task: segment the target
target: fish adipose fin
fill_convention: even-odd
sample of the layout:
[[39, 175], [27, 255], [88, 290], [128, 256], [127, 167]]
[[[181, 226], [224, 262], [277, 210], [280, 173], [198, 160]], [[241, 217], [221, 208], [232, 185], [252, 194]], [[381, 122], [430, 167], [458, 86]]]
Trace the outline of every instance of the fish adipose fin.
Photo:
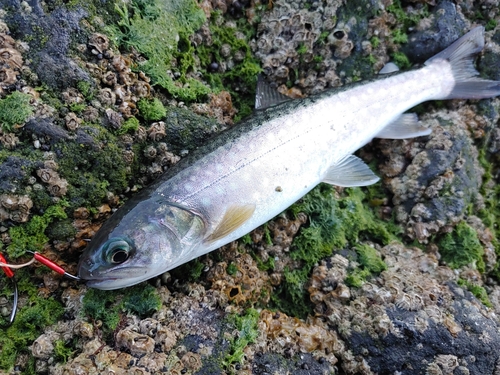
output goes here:
[[453, 75], [455, 80], [455, 84], [450, 94], [445, 99], [477, 99], [493, 97], [500, 95], [500, 81], [485, 80], [477, 77], [479, 73], [475, 69], [473, 63], [474, 56], [482, 50], [484, 46], [484, 27], [480, 26], [475, 28], [460, 38], [447, 48], [425, 62], [425, 65], [429, 65], [436, 61], [443, 60], [447, 60], [451, 64]]
[[225, 213], [221, 221], [216, 228], [204, 241], [206, 243], [211, 243], [223, 238], [233, 232], [251, 218], [255, 210], [255, 205], [233, 205], [228, 208]]
[[416, 114], [412, 113], [403, 114], [395, 120], [387, 125], [376, 137], [378, 138], [395, 139], [404, 139], [411, 138], [428, 135], [432, 132], [432, 130], [421, 125]]
[[379, 179], [361, 159], [353, 155], [349, 155], [333, 166], [327, 171], [327, 175], [321, 181], [334, 185], [345, 187], [367, 186], [376, 183]]
[[276, 90], [270, 87], [265, 81], [262, 75], [259, 75], [257, 84], [255, 102], [255, 109], [264, 109], [281, 103], [287, 101], [292, 99], [280, 93]]

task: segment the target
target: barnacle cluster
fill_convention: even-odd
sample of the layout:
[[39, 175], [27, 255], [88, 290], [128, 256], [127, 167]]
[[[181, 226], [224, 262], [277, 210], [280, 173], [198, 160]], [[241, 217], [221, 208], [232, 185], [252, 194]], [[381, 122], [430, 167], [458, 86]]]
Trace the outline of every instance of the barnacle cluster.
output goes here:
[[[273, 9], [263, 14], [262, 21], [258, 27], [256, 40], [252, 42], [252, 48], [255, 54], [261, 60], [265, 75], [280, 83], [285, 83], [290, 80], [300, 89], [302, 94], [309, 94], [319, 92], [328, 87], [335, 87], [340, 85], [340, 79], [336, 71], [336, 60], [343, 59], [350, 55], [354, 45], [349, 36], [350, 26], [346, 23], [337, 24], [335, 15], [342, 2], [334, 0], [330, 0], [322, 3], [314, 2], [311, 7], [301, 9], [288, 2], [282, 1], [273, 2]], [[294, 74], [299, 68], [300, 72], [298, 76]]]
[[270, 280], [267, 272], [260, 270], [257, 266], [257, 262], [247, 253], [243, 254], [239, 254], [237, 250], [237, 242], [232, 242], [224, 247], [221, 251], [225, 254], [224, 261], [214, 264], [210, 269], [207, 276], [207, 280], [212, 282], [212, 289], [219, 291], [226, 295], [227, 299], [237, 305], [252, 305], [257, 302], [268, 303], [270, 295]]
[[60, 197], [64, 196], [67, 192], [68, 187], [68, 183], [66, 179], [60, 177], [59, 173], [57, 172], [58, 166], [55, 160], [50, 159], [45, 161], [44, 167], [37, 170], [36, 173], [37, 175], [43, 183], [47, 184], [47, 188], [50, 194], [56, 197]]
[[[177, 163], [181, 158], [170, 151], [169, 150], [168, 145], [164, 142], [159, 142], [156, 146], [150, 145], [144, 149], [144, 156], [153, 162], [147, 168], [147, 172], [148, 176], [157, 176], [164, 172], [169, 167]], [[153, 123], [147, 131], [150, 138], [158, 138], [157, 140], [162, 139], [165, 135], [165, 129], [163, 121], [158, 123]]]
[[[151, 93], [150, 79], [142, 72], [133, 72], [131, 68], [136, 57], [132, 56], [128, 57], [114, 52], [109, 46], [109, 39], [106, 35], [99, 33], [93, 33], [89, 38], [87, 45], [92, 56], [94, 56], [94, 61], [85, 63], [86, 67], [100, 88], [97, 93], [97, 97], [105, 108], [115, 110], [126, 119], [138, 114], [137, 103], [141, 98], [149, 97]], [[120, 124], [117, 120], [111, 119], [110, 121], [113, 127], [117, 128]], [[108, 119], [114, 116], [106, 111]]]
[[14, 222], [25, 222], [28, 220], [31, 208], [33, 207], [33, 203], [29, 196], [25, 195], [2, 194], [0, 197], [0, 223], [7, 220], [11, 220]]
[[261, 335], [266, 337], [262, 342], [263, 350], [270, 350], [275, 353], [280, 353], [290, 357], [299, 353], [308, 353], [313, 352], [317, 358], [321, 357], [327, 359], [331, 365], [335, 365], [338, 361], [334, 354], [340, 354], [345, 350], [345, 346], [343, 342], [338, 336], [335, 331], [331, 330], [323, 320], [316, 318], [311, 318], [306, 322], [279, 312], [272, 312], [264, 309], [260, 314], [259, 323], [259, 328]]
[[16, 41], [9, 35], [5, 33], [0, 33], [0, 98], [17, 82], [20, 70], [23, 64], [23, 59], [20, 52], [16, 49]]

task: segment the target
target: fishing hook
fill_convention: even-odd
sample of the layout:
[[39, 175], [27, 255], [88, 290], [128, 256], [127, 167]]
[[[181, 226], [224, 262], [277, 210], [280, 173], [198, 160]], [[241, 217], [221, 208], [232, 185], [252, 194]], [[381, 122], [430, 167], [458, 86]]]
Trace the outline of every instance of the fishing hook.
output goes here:
[[[2, 266], [1, 268], [9, 279], [11, 280], [13, 287], [14, 292], [13, 293], [13, 307], [10, 315], [8, 324], [6, 324], [7, 327], [11, 325], [13, 322], [15, 318], [17, 312], [18, 302], [18, 289], [16, 280], [14, 276], [14, 272], [8, 267], [6, 267]], [[5, 259], [1, 253], [0, 256], [0, 262], [4, 264], [6, 264], [7, 263]]]

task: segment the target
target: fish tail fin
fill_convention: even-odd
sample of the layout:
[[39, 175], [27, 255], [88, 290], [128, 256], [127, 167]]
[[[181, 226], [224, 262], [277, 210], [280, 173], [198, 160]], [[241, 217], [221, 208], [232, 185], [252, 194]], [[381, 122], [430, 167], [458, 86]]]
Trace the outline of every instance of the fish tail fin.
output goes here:
[[441, 99], [477, 99], [488, 98], [500, 95], [500, 81], [485, 80], [477, 77], [479, 74], [475, 68], [473, 62], [474, 56], [484, 48], [484, 27], [480, 26], [473, 29], [460, 38], [447, 48], [426, 61], [424, 65], [429, 65], [434, 62], [441, 60], [445, 60], [450, 63], [455, 83], [454, 87], [448, 96]]

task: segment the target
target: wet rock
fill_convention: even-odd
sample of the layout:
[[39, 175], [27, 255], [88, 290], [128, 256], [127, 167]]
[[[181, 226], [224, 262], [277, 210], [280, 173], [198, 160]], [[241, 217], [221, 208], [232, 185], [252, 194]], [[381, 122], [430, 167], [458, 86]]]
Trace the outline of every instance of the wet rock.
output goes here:
[[417, 30], [409, 34], [408, 39], [408, 43], [402, 47], [402, 51], [407, 55], [410, 60], [418, 63], [422, 63], [451, 44], [453, 42], [463, 35], [465, 29], [467, 29], [464, 17], [461, 12], [457, 10], [457, 6], [451, 1], [446, 0], [438, 2], [436, 7], [432, 8], [432, 14], [429, 18], [431, 23], [429, 27], [424, 30]]
[[74, 87], [80, 81], [90, 81], [90, 76], [77, 64], [67, 56], [72, 35], [80, 31], [79, 21], [88, 14], [81, 7], [71, 11], [63, 7], [59, 7], [50, 13], [45, 13], [40, 3], [36, 1], [31, 4], [31, 12], [23, 11], [21, 2], [14, 0], [1, 0], [0, 8], [4, 9], [8, 8], [12, 10], [5, 16], [7, 23], [18, 25], [13, 36], [16, 38], [33, 40], [29, 53], [34, 62], [33, 68], [43, 82], [53, 89], [63, 89], [67, 87]]

